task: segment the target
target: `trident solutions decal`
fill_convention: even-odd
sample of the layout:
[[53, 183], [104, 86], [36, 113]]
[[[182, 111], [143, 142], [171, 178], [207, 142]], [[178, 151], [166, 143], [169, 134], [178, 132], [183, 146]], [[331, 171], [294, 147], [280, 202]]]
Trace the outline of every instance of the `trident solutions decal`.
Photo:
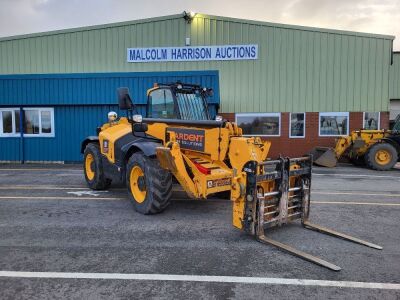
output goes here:
[[127, 48], [127, 62], [163, 62], [172, 61], [176, 62], [183, 61], [201, 61], [236, 60], [254, 60], [258, 59], [258, 45], [252, 45], [232, 45], [210, 46], [182, 47], [166, 47], [144, 48]]
[[204, 151], [205, 146], [204, 142], [205, 136], [205, 131], [203, 130], [192, 129], [180, 128], [167, 128], [167, 133], [170, 132], [174, 132], [175, 134], [176, 141], [179, 143], [181, 148], [191, 150], [200, 151]]

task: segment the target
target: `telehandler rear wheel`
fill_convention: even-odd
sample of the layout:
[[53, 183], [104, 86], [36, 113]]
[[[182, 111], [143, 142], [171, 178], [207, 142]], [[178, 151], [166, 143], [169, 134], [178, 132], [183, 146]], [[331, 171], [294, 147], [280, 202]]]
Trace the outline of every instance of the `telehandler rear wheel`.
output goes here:
[[88, 185], [91, 189], [98, 190], [103, 190], [108, 188], [111, 184], [111, 180], [105, 177], [103, 169], [102, 157], [100, 152], [99, 145], [94, 143], [89, 143], [86, 147], [84, 151], [84, 173], [86, 181]]
[[133, 154], [128, 161], [127, 168], [126, 179], [129, 197], [134, 206], [135, 210], [143, 214], [155, 214], [163, 211], [169, 204], [172, 193], [172, 177], [170, 172], [161, 168], [156, 158], [150, 158], [146, 156], [141, 152]]
[[366, 164], [369, 168], [382, 171], [389, 170], [397, 163], [398, 157], [397, 151], [395, 147], [388, 143], [376, 143], [369, 149], [365, 156], [365, 160]]

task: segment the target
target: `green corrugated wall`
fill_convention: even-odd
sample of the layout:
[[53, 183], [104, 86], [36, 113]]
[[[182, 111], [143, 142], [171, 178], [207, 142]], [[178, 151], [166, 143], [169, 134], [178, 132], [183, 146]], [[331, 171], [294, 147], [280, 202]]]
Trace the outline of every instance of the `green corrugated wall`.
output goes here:
[[[202, 15], [197, 15], [189, 26], [180, 15], [165, 17], [47, 33], [0, 39], [0, 74], [49, 73], [69, 73], [143, 71], [203, 70], [219, 70], [220, 78], [221, 112], [338, 111], [387, 111], [389, 100], [389, 70], [393, 37], [268, 23]], [[163, 63], [126, 63], [126, 48], [134, 47], [184, 46], [186, 36], [191, 38], [191, 45], [259, 44], [259, 59], [254, 61], [169, 62]]]
[[393, 63], [390, 68], [390, 84], [389, 95], [390, 99], [400, 99], [400, 52], [397, 52], [393, 54]]

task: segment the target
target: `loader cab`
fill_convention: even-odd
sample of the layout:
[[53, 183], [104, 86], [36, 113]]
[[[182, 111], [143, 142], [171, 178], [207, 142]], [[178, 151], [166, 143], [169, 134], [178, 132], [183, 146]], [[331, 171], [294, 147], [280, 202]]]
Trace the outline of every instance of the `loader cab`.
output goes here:
[[171, 84], [155, 84], [155, 87], [147, 91], [148, 98], [147, 115], [148, 118], [165, 119], [197, 120], [210, 120], [210, 118], [206, 98], [212, 95], [212, 89], [201, 88], [199, 85], [185, 84], [178, 82]]

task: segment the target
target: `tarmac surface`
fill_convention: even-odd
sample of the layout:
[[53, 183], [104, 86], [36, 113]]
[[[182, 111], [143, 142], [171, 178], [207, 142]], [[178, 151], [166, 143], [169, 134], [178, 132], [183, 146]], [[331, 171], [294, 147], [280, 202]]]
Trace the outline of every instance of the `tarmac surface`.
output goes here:
[[317, 256], [342, 267], [341, 272], [333, 272], [256, 241], [231, 225], [231, 204], [229, 200], [192, 201], [181, 197], [174, 200], [164, 213], [146, 217], [134, 211], [127, 197], [125, 188], [114, 184], [108, 191], [100, 192], [87, 189], [80, 165], [0, 165], [0, 299], [149, 299], [247, 299], [251, 298], [300, 299], [400, 299], [400, 169], [382, 172], [342, 165], [334, 169], [313, 168], [311, 221], [336, 230], [383, 246], [383, 250], [376, 250], [302, 228], [298, 222], [265, 232], [271, 238]]

